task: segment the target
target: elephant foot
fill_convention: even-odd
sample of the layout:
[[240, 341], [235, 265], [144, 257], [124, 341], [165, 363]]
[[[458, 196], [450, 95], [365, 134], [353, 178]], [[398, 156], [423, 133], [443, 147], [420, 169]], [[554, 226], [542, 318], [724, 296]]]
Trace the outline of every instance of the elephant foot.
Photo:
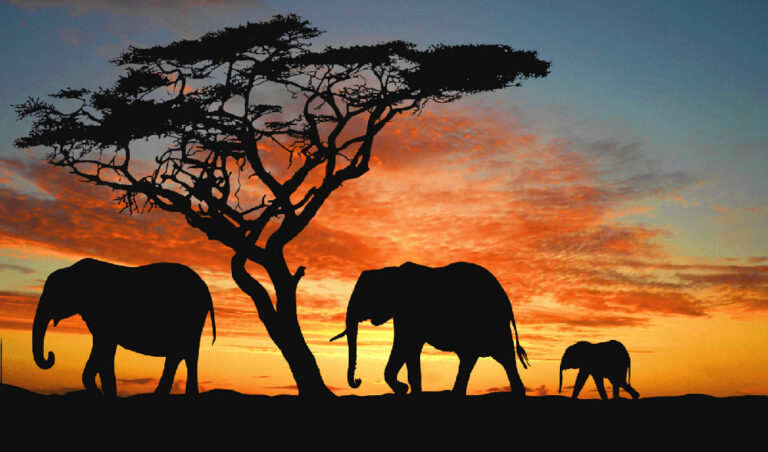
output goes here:
[[91, 382], [87, 384], [84, 384], [84, 389], [86, 393], [90, 396], [95, 397], [101, 397], [104, 395], [102, 390], [96, 383], [92, 382]]
[[199, 395], [199, 391], [196, 387], [194, 388], [187, 388], [185, 391], [185, 397], [193, 398], [198, 396]]
[[390, 383], [390, 386], [396, 395], [403, 395], [407, 393], [409, 388], [410, 387], [406, 384], [398, 381], [394, 381], [396, 382]]
[[102, 395], [102, 391], [101, 390], [98, 386], [94, 384], [95, 385], [88, 385], [84, 386], [86, 393], [94, 395]]
[[86, 398], [95, 400], [97, 399], [101, 399], [105, 398], [103, 394], [100, 389], [97, 388], [93, 389], [89, 389], [87, 387], [83, 393]]

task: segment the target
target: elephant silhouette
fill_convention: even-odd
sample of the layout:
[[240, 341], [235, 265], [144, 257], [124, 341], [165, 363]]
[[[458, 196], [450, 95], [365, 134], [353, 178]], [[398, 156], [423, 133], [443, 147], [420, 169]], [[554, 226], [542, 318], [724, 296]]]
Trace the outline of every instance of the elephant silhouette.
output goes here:
[[[397, 395], [408, 392], [408, 385], [397, 380], [398, 371], [406, 364], [411, 393], [421, 393], [420, 353], [425, 342], [441, 351], [453, 351], [458, 355], [460, 362], [453, 393], [465, 395], [470, 374], [478, 358], [482, 356], [491, 356], [503, 366], [510, 382], [511, 392], [520, 398], [526, 394], [516, 366], [515, 350], [525, 369], [528, 365], [526, 351], [520, 346], [512, 308], [508, 296], [496, 278], [487, 270], [479, 265], [463, 262], [453, 263], [444, 267], [434, 268], [408, 262], [398, 267], [389, 267], [361, 272], [350, 298], [346, 314], [346, 329], [331, 341], [347, 335], [349, 358], [347, 378], [350, 386], [356, 388], [362, 383], [355, 376], [358, 323], [370, 319], [373, 325], [380, 325], [394, 318], [394, 338], [391, 353], [384, 372], [385, 380]], [[515, 329], [515, 339], [511, 336], [510, 321]]]
[[98, 392], [95, 374], [99, 374], [104, 395], [110, 397], [116, 396], [116, 382], [114, 370], [114, 359], [117, 345], [142, 354], [166, 357], [163, 372], [155, 393], [166, 394], [170, 392], [178, 365], [183, 358], [187, 368], [186, 394], [196, 394], [198, 390], [197, 367], [200, 339], [208, 312], [210, 312], [214, 342], [216, 333], [212, 299], [207, 285], [192, 269], [177, 263], [158, 263], [136, 267], [126, 267], [88, 258], [79, 261], [71, 266], [54, 271], [47, 279], [37, 307], [33, 325], [33, 354], [35, 362], [41, 369], [49, 369], [54, 363], [53, 351], [44, 357], [44, 339], [48, 323], [53, 320], [54, 328], [61, 319], [80, 314], [93, 337], [93, 346], [82, 375], [82, 380], [86, 390]]
[[612, 383], [614, 399], [619, 398], [619, 391], [621, 387], [630, 394], [633, 399], [639, 398], [639, 393], [629, 385], [630, 369], [630, 357], [624, 345], [620, 341], [612, 340], [607, 342], [595, 343], [581, 341], [569, 346], [563, 354], [560, 367], [560, 380], [558, 393], [562, 388], [562, 377], [564, 369], [579, 369], [575, 384], [573, 389], [572, 398], [576, 399], [588, 377], [592, 376], [601, 398], [607, 401], [607, 397], [604, 385], [604, 377]]

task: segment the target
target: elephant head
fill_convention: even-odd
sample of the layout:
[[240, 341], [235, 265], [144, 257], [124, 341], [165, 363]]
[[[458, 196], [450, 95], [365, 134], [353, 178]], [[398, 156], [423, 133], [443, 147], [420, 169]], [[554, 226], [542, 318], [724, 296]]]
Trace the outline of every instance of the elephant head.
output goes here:
[[561, 360], [560, 371], [559, 386], [558, 393], [561, 393], [563, 369], [573, 369], [582, 367], [587, 355], [590, 342], [582, 341], [568, 347], [564, 353]]
[[396, 292], [398, 287], [402, 287], [404, 276], [403, 267], [389, 267], [383, 269], [369, 270], [362, 272], [355, 286], [349, 301], [346, 316], [346, 328], [343, 332], [331, 339], [331, 341], [347, 336], [348, 344], [349, 360], [347, 377], [350, 387], [355, 388], [360, 386], [361, 380], [355, 378], [357, 339], [358, 324], [366, 320], [370, 320], [372, 324], [377, 326], [389, 321], [395, 314], [395, 304], [398, 300]]
[[69, 278], [68, 268], [54, 271], [47, 279], [38, 304], [33, 324], [33, 354], [35, 363], [42, 369], [48, 369], [53, 366], [55, 359], [53, 352], [48, 352], [47, 359], [44, 355], [44, 340], [48, 324], [52, 319], [55, 327], [60, 320], [78, 313], [77, 304], [82, 296], [70, 288], [78, 285]]

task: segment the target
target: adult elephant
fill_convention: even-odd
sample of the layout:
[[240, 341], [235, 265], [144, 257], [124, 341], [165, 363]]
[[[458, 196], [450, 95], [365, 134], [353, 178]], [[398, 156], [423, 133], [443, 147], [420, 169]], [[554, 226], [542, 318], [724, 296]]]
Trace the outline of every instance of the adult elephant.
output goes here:
[[[453, 389], [454, 393], [465, 394], [470, 374], [479, 356], [491, 356], [503, 366], [510, 382], [511, 393], [523, 397], [525, 390], [516, 366], [515, 349], [524, 367], [527, 368], [527, 355], [517, 340], [517, 332], [512, 307], [505, 291], [495, 277], [486, 269], [476, 264], [461, 262], [453, 263], [444, 267], [434, 268], [408, 262], [398, 267], [390, 267], [362, 272], [353, 290], [346, 313], [346, 329], [331, 340], [347, 335], [349, 351], [348, 384], [355, 389], [362, 381], [355, 378], [358, 323], [370, 319], [373, 325], [380, 325], [394, 318], [394, 339], [391, 353], [385, 369], [385, 380], [396, 394], [408, 392], [408, 385], [397, 380], [397, 375], [403, 364], [407, 366], [411, 393], [421, 393], [420, 355], [423, 345], [427, 343], [439, 350], [456, 352], [460, 361], [458, 373]], [[515, 339], [511, 336], [510, 321], [515, 329]]]
[[116, 393], [114, 359], [117, 345], [142, 354], [166, 357], [163, 373], [155, 393], [166, 394], [170, 392], [177, 366], [183, 358], [187, 368], [186, 394], [198, 393], [197, 366], [200, 338], [208, 312], [210, 311], [214, 342], [216, 335], [212, 300], [207, 285], [192, 269], [176, 263], [159, 263], [137, 267], [125, 267], [88, 258], [81, 260], [69, 267], [54, 271], [46, 280], [35, 315], [33, 326], [33, 354], [35, 362], [41, 369], [48, 369], [54, 365], [54, 353], [49, 351], [44, 357], [44, 339], [49, 320], [56, 326], [60, 320], [77, 314], [81, 316], [93, 336], [93, 346], [82, 375], [83, 384], [87, 390], [99, 392], [94, 378], [99, 374], [104, 395], [114, 397]]
[[592, 343], [585, 341], [578, 342], [568, 347], [562, 356], [560, 368], [560, 380], [558, 393], [562, 388], [563, 369], [579, 369], [572, 395], [573, 400], [577, 398], [587, 379], [591, 374], [602, 400], [606, 400], [607, 396], [604, 386], [604, 379], [608, 378], [612, 385], [614, 398], [618, 398], [620, 388], [625, 389], [634, 400], [640, 396], [629, 383], [631, 362], [628, 352], [622, 343], [615, 340], [604, 342]]

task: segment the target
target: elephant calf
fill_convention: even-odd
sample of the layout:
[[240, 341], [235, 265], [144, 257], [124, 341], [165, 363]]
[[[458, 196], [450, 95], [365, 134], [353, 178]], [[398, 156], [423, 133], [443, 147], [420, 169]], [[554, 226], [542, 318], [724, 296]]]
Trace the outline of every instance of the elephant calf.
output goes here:
[[41, 369], [48, 369], [54, 365], [54, 354], [50, 352], [44, 357], [44, 339], [48, 323], [52, 319], [55, 327], [60, 320], [79, 313], [93, 336], [93, 346], [81, 378], [86, 389], [98, 392], [95, 379], [99, 373], [103, 394], [114, 397], [116, 393], [116, 381], [114, 371], [114, 359], [117, 345], [142, 354], [166, 357], [163, 373], [155, 393], [166, 394], [170, 392], [177, 366], [183, 358], [187, 367], [186, 394], [198, 393], [197, 366], [200, 338], [209, 311], [214, 341], [216, 333], [212, 299], [207, 285], [192, 269], [176, 263], [159, 263], [137, 267], [126, 267], [91, 259], [84, 259], [68, 267], [54, 271], [46, 280], [35, 315], [33, 327], [33, 353], [35, 362]]
[[640, 396], [629, 384], [630, 368], [630, 357], [624, 345], [615, 340], [599, 343], [593, 343], [582, 341], [568, 347], [562, 357], [560, 369], [560, 380], [558, 393], [562, 388], [562, 374], [564, 369], [579, 369], [571, 398], [576, 399], [587, 379], [591, 375], [594, 380], [601, 398], [606, 401], [607, 396], [604, 386], [603, 378], [608, 378], [612, 385], [614, 398], [619, 398], [619, 389], [624, 388], [634, 400]]

